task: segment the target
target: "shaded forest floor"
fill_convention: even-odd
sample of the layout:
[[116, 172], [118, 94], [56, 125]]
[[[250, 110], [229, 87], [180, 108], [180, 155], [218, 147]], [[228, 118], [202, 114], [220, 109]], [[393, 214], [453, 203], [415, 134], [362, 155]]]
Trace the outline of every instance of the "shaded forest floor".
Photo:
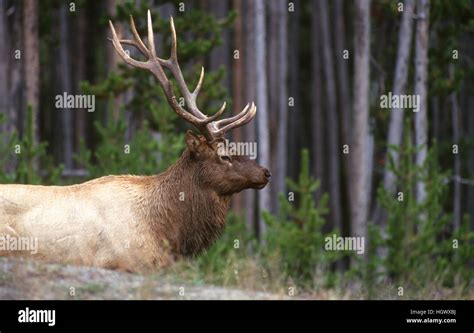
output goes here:
[[[10, 258], [0, 258], [0, 299], [45, 299], [74, 300], [88, 299], [135, 300], [141, 299], [170, 300], [262, 300], [321, 299], [325, 300], [336, 299], [364, 299], [363, 295], [354, 286], [346, 288], [342, 291], [328, 290], [301, 293], [291, 297], [285, 294], [285, 290], [266, 292], [240, 289], [232, 286], [215, 286], [185, 278], [186, 272], [179, 274], [179, 270], [144, 275], [87, 267], [41, 263], [29, 260]], [[455, 290], [444, 289], [440, 290], [431, 290], [410, 298], [433, 299], [474, 299], [474, 292], [472, 288], [469, 294], [460, 295]], [[387, 292], [376, 297], [383, 299], [400, 299], [391, 292]]]

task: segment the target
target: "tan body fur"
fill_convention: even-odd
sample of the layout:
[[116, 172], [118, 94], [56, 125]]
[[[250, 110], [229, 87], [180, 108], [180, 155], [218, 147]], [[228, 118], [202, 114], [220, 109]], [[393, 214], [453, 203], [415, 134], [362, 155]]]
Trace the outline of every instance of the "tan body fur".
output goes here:
[[225, 217], [230, 197], [217, 195], [213, 190], [196, 190], [192, 185], [192, 170], [180, 172], [187, 159], [185, 151], [184, 157], [165, 172], [156, 176], [107, 176], [81, 184], [68, 186], [0, 185], [0, 237], [5, 235], [27, 237], [36, 237], [38, 241], [38, 253], [32, 254], [26, 251], [0, 252], [3, 255], [29, 255], [48, 261], [122, 269], [132, 271], [149, 269], [166, 265], [177, 257], [196, 254], [208, 247], [217, 239], [225, 224]]

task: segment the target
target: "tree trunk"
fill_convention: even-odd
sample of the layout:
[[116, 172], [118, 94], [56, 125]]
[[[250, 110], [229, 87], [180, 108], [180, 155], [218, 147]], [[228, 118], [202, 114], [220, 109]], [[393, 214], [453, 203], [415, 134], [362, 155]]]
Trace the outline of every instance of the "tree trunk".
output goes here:
[[38, 121], [39, 105], [39, 82], [40, 74], [39, 53], [38, 22], [39, 8], [38, 10], [39, 2], [34, 0], [25, 0], [23, 10], [23, 25], [24, 47], [24, 65], [25, 95], [27, 104], [31, 105], [33, 114], [33, 136], [34, 144], [39, 141]]
[[[21, 136], [23, 127], [22, 124], [23, 118], [22, 116], [23, 112], [26, 108], [25, 102], [23, 97], [25, 93], [22, 70], [22, 60], [11, 56], [7, 59], [9, 59], [10, 66], [9, 71], [10, 71], [9, 82], [10, 89], [9, 94], [10, 97], [8, 114], [9, 122], [11, 125], [11, 130], [16, 129]], [[10, 19], [12, 23], [11, 26], [10, 36], [13, 36], [10, 41], [10, 49], [13, 54], [18, 50], [19, 51], [23, 49], [21, 38], [22, 32], [22, 11], [20, 10], [21, 6], [17, 6]], [[11, 167], [14, 167], [14, 163], [12, 163]]]
[[[427, 121], [427, 80], [428, 58], [429, 18], [429, 0], [417, 0], [417, 12], [415, 62], [415, 95], [418, 95], [420, 99], [420, 105], [419, 110], [415, 115], [415, 143], [419, 150], [416, 155], [416, 165], [420, 167], [424, 164], [427, 154], [427, 146], [428, 142], [427, 137], [428, 126]], [[417, 189], [416, 196], [418, 204], [423, 202], [426, 196], [426, 191], [424, 181], [418, 181], [416, 188]]]
[[[279, 70], [279, 64], [280, 60], [279, 47], [280, 42], [278, 33], [280, 22], [280, 18], [278, 14], [279, 0], [272, 1], [265, 1], [268, 11], [268, 22], [266, 26], [270, 33], [268, 35], [266, 39], [266, 46], [267, 54], [273, 55], [267, 58], [268, 73], [267, 71], [268, 91], [268, 109], [272, 111], [269, 114], [269, 128], [270, 142], [275, 143], [278, 139], [279, 117], [279, 84], [278, 80], [280, 75]], [[273, 197], [277, 197], [279, 186], [280, 174], [280, 166], [278, 165], [281, 161], [278, 160], [280, 147], [276, 144], [272, 144], [270, 147], [270, 151], [271, 165], [274, 166], [272, 171], [274, 184], [271, 195]], [[278, 207], [272, 207], [275, 209]], [[274, 210], [272, 213], [276, 213]]]
[[[321, 84], [324, 80], [322, 79], [321, 62], [321, 58], [320, 53], [322, 49], [319, 36], [320, 36], [319, 21], [316, 14], [318, 11], [316, 2], [313, 2], [313, 13], [314, 17], [311, 22], [312, 48], [312, 108], [311, 117], [312, 127], [311, 148], [314, 167], [314, 176], [322, 182], [324, 178], [324, 163], [325, 159], [324, 152], [324, 146], [325, 142], [324, 137], [324, 125], [322, 93]], [[316, 193], [315, 199], [319, 200], [323, 192], [321, 186]]]
[[[339, 102], [339, 109], [341, 128], [342, 145], [352, 146], [352, 105], [350, 89], [349, 67], [349, 59], [344, 59], [344, 50], [348, 50], [351, 48], [347, 44], [344, 9], [344, 0], [336, 0], [334, 3], [334, 11], [335, 27], [334, 36], [335, 42], [339, 93], [338, 96]], [[351, 177], [352, 177], [351, 154], [343, 154], [342, 159], [344, 174], [344, 184], [346, 189], [341, 198], [342, 202], [350, 202], [350, 193], [353, 192], [352, 187], [353, 183]], [[350, 220], [350, 204], [344, 205], [342, 209], [346, 209], [346, 213], [347, 219], [343, 217], [343, 220]], [[347, 232], [350, 228], [350, 222], [343, 223], [343, 229]]]
[[[295, 179], [298, 177], [302, 138], [304, 134], [304, 129], [301, 120], [300, 85], [301, 73], [297, 70], [290, 70], [288, 74], [289, 78], [289, 97], [292, 98], [293, 104], [290, 108], [290, 116], [288, 120], [288, 160], [292, 162], [287, 165], [287, 173], [290, 178]], [[301, 2], [298, 0], [294, 0], [294, 11], [288, 17], [291, 40], [291, 52], [289, 52], [288, 57], [289, 68], [295, 69], [300, 68], [300, 61], [299, 57], [300, 49], [300, 30]]]
[[[254, 4], [246, 1], [242, 3], [243, 10], [241, 14], [245, 29], [244, 35], [245, 37], [245, 46], [241, 53], [241, 59], [244, 63], [245, 67], [245, 74], [244, 78], [245, 82], [244, 93], [245, 99], [245, 103], [256, 100], [256, 70], [255, 45], [256, 41], [255, 32], [255, 8]], [[245, 202], [246, 220], [250, 229], [257, 233], [259, 228], [257, 216], [257, 197], [255, 191], [246, 191]], [[256, 124], [257, 118], [243, 127], [245, 138], [246, 141], [253, 142], [257, 141]], [[258, 150], [260, 150], [260, 144], [259, 142]]]
[[[0, 49], [0, 114], [8, 115], [10, 98], [9, 93], [9, 60], [11, 56], [10, 41], [9, 37], [7, 16], [6, 12], [7, 8], [6, 0], [0, 0], [0, 39], [3, 45]], [[6, 118], [0, 125], [0, 133], [11, 133], [11, 119]], [[0, 143], [4, 145], [8, 143], [9, 139], [7, 135], [3, 136], [6, 141]]]
[[279, 115], [278, 132], [277, 140], [278, 154], [277, 154], [279, 163], [277, 164], [278, 170], [276, 185], [277, 187], [277, 192], [286, 192], [286, 181], [285, 181], [287, 173], [287, 150], [288, 148], [287, 143], [288, 125], [287, 127], [288, 109], [288, 91], [287, 82], [288, 58], [287, 54], [288, 46], [287, 40], [288, 36], [287, 23], [288, 16], [287, 1], [283, 0], [280, 0], [278, 4], [279, 25], [278, 34], [280, 40], [278, 52], [279, 56], [279, 76], [278, 80], [279, 84], [279, 90], [278, 94], [279, 100], [279, 106], [278, 111]]
[[[77, 52], [77, 56], [73, 59], [74, 63], [74, 77], [75, 85], [74, 89], [76, 93], [80, 93], [80, 89], [79, 85], [81, 81], [86, 79], [86, 53], [87, 48], [86, 41], [86, 28], [87, 20], [85, 11], [83, 9], [77, 13], [76, 22], [75, 45]], [[87, 113], [85, 109], [75, 112], [75, 140], [74, 145], [78, 152], [81, 139], [82, 140], [87, 141], [86, 120], [86, 115]]]
[[[467, 196], [467, 201], [468, 213], [470, 217], [470, 224], [471, 230], [474, 230], [474, 186], [469, 186]], [[474, 137], [474, 112], [467, 112], [467, 137], [471, 138]], [[470, 179], [474, 178], [474, 147], [471, 147], [468, 151], [468, 173]], [[469, 96], [467, 99], [467, 110], [474, 110], [474, 96]]]
[[[349, 82], [348, 65], [349, 59], [344, 59], [343, 54], [344, 50], [348, 50], [350, 48], [346, 44], [346, 37], [344, 18], [344, 0], [336, 0], [334, 3], [334, 15], [335, 27], [334, 31], [335, 49], [335, 55], [338, 79], [338, 85], [339, 91], [338, 98], [340, 102], [339, 105], [339, 112], [340, 116], [342, 144], [350, 146], [352, 145], [351, 140], [351, 126], [352, 122], [351, 117], [351, 100]], [[350, 179], [351, 175], [350, 154], [344, 154], [342, 159], [344, 167], [344, 170], [348, 193], [352, 193], [351, 187], [352, 183]]]
[[432, 137], [439, 142], [440, 140], [440, 128], [441, 124], [440, 119], [440, 109], [439, 104], [440, 106], [440, 100], [439, 96], [434, 96], [431, 98], [432, 114]]
[[[244, 104], [243, 94], [245, 85], [243, 80], [244, 62], [242, 58], [244, 51], [243, 18], [243, 9], [242, 0], [233, 0], [233, 9], [237, 11], [237, 16], [235, 20], [233, 39], [234, 50], [232, 52], [232, 84], [233, 114], [238, 114]], [[235, 211], [241, 212], [243, 207], [243, 193], [239, 193], [234, 195], [232, 201], [232, 206]], [[234, 128], [232, 132], [232, 137], [235, 142], [243, 141], [242, 132], [242, 128]], [[238, 51], [239, 58], [235, 60], [235, 51]]]
[[[275, 179], [272, 196], [276, 198], [279, 192], [285, 192], [285, 179], [287, 172], [287, 136], [288, 132], [287, 123], [288, 104], [287, 79], [287, 63], [288, 59], [287, 54], [287, 2], [284, 0], [277, 0], [269, 3], [270, 7], [270, 31], [275, 31], [268, 37], [269, 45], [269, 51], [272, 56], [268, 57], [269, 65], [269, 109], [273, 111], [270, 113], [271, 127], [273, 131], [271, 138], [272, 142], [277, 142], [272, 147], [272, 164], [275, 168], [274, 173], [274, 179]], [[277, 206], [272, 208], [276, 210]]]
[[[212, 71], [218, 70], [221, 66], [227, 69], [231, 67], [230, 56], [230, 34], [227, 28], [222, 33], [222, 44], [215, 47], [211, 52], [209, 58], [209, 70]], [[228, 0], [210, 0], [207, 4], [210, 12], [214, 14], [217, 19], [221, 19], [226, 17], [229, 10]], [[230, 74], [227, 70], [223, 82], [226, 89], [230, 90]]]
[[[398, 39], [398, 44], [397, 57], [394, 76], [393, 95], [400, 95], [405, 93], [409, 65], [408, 60], [409, 60], [412, 36], [413, 18], [415, 4], [415, 0], [405, 0]], [[391, 145], [400, 146], [403, 135], [403, 121], [404, 109], [400, 108], [393, 108], [390, 113], [390, 118], [388, 134], [387, 147]], [[395, 175], [392, 171], [388, 169], [388, 156], [386, 166], [384, 173], [384, 188], [390, 192], [395, 192]], [[399, 158], [398, 152], [387, 150], [387, 155], [391, 153], [395, 166], [398, 166]]]
[[[114, 48], [107, 44], [107, 56], [108, 72], [116, 71], [118, 69], [118, 65], [121, 63], [121, 59], [117, 52], [115, 52]], [[120, 115], [120, 108], [123, 103], [123, 99], [122, 96], [114, 96], [111, 107], [112, 113], [111, 115], [114, 120], [117, 120]], [[108, 17], [113, 17], [117, 15], [116, 9], [117, 5], [123, 0], [115, 1], [117, 0], [107, 0], [106, 7]], [[124, 36], [123, 24], [119, 22], [115, 22], [114, 25], [116, 31], [119, 36]], [[132, 123], [132, 126], [129, 126], [129, 130], [134, 127]], [[104, 119], [105, 122], [108, 119]], [[109, 116], [108, 114], [105, 116]], [[161, 43], [158, 44], [161, 45]]]
[[[453, 226], [455, 231], [459, 230], [461, 223], [462, 216], [461, 211], [461, 194], [461, 184], [460, 180], [461, 176], [461, 168], [460, 151], [454, 155], [453, 177], [454, 179], [453, 185], [454, 189], [453, 198]], [[450, 96], [451, 107], [452, 111], [452, 115], [453, 143], [459, 146], [460, 142], [461, 135], [460, 118], [460, 113], [458, 101], [457, 92], [453, 91]], [[452, 79], [454, 80], [454, 65], [450, 63], [450, 74]]]
[[370, 0], [361, 0], [355, 2], [355, 15], [354, 66], [354, 111], [353, 146], [351, 151], [353, 170], [353, 192], [351, 196], [352, 232], [353, 236], [365, 237], [365, 243], [367, 239], [367, 223], [369, 204], [369, 183], [367, 171], [368, 170], [369, 150], [368, 143], [370, 143], [369, 126], [369, 93], [370, 71], [369, 61], [370, 55]]
[[[69, 51], [69, 41], [70, 37], [69, 32], [69, 16], [68, 4], [62, 4], [60, 8], [59, 18], [60, 24], [60, 48], [59, 52], [60, 74], [59, 72], [60, 78], [61, 94], [65, 92], [72, 95], [71, 71]], [[66, 169], [71, 169], [73, 166], [73, 133], [72, 114], [73, 110], [63, 109], [61, 112], [61, 116], [63, 139], [62, 147], [63, 161]]]
[[[257, 123], [259, 155], [259, 163], [266, 167], [270, 167], [270, 152], [269, 131], [267, 78], [266, 63], [266, 57], [267, 57], [265, 44], [266, 38], [266, 30], [265, 21], [266, 13], [264, 0], [255, 0], [255, 53], [257, 100], [258, 111], [257, 114]], [[271, 211], [271, 186], [267, 186], [259, 192], [259, 231], [260, 235], [264, 235], [266, 231], [266, 226], [261, 215], [261, 211]]]
[[330, 213], [332, 222], [335, 228], [342, 231], [341, 197], [340, 192], [341, 188], [340, 177], [340, 156], [342, 152], [342, 148], [339, 144], [339, 131], [336, 100], [336, 87], [332, 49], [329, 24], [328, 20], [329, 16], [328, 4], [327, 0], [317, 1], [318, 7], [323, 55], [323, 59], [325, 76], [325, 82], [327, 106], [328, 124], [328, 133], [329, 163], [328, 167], [330, 204]]

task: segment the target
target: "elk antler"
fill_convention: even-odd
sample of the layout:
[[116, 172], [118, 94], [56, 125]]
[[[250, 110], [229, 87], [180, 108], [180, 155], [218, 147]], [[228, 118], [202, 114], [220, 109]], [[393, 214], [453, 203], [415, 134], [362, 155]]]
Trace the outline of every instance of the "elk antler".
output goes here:
[[[130, 23], [133, 39], [119, 39], [111, 21], [109, 23], [113, 37], [111, 40], [115, 49], [125, 62], [132, 66], [148, 70], [152, 72], [158, 80], [164, 92], [168, 102], [175, 112], [181, 117], [192, 124], [205, 136], [208, 141], [213, 141], [224, 137], [225, 133], [234, 128], [242, 126], [252, 120], [256, 113], [256, 107], [252, 101], [251, 106], [247, 105], [240, 113], [232, 117], [215, 121], [225, 110], [226, 102], [224, 102], [221, 108], [213, 116], [208, 116], [201, 112], [197, 106], [197, 98], [201, 88], [204, 76], [204, 68], [202, 68], [198, 83], [194, 91], [190, 92], [186, 84], [178, 62], [177, 53], [177, 39], [173, 19], [171, 16], [170, 21], [172, 38], [171, 45], [171, 54], [169, 59], [162, 59], [156, 56], [150, 9], [147, 14], [148, 38], [148, 47], [146, 47], [138, 33], [132, 16], [130, 16]], [[178, 87], [184, 99], [188, 110], [185, 110], [177, 101], [171, 83], [164, 72], [163, 67], [169, 70], [177, 81]], [[133, 59], [129, 55], [123, 48], [122, 44], [130, 45], [136, 47], [148, 60], [144, 62]]]

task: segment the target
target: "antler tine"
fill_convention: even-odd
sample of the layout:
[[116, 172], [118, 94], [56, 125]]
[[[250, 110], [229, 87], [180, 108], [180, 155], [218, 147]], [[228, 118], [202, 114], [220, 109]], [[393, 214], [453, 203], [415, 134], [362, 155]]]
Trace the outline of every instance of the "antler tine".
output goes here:
[[222, 115], [225, 110], [226, 104], [226, 102], [224, 102], [220, 109], [213, 115], [208, 117], [207, 118], [206, 124], [213, 122]]
[[147, 20], [148, 40], [148, 49], [150, 58], [149, 61], [156, 61], [156, 52], [154, 40], [154, 35], [153, 30], [150, 10], [148, 10], [147, 13]]
[[178, 63], [177, 54], [177, 36], [174, 24], [174, 21], [172, 15], [170, 18], [170, 22], [171, 36], [172, 37], [171, 42], [171, 51], [170, 60], [177, 64]]
[[[130, 15], [130, 24], [133, 36], [133, 39], [119, 39], [119, 43], [122, 44], [130, 45], [136, 47], [144, 56], [148, 56], [149, 55], [149, 51], [143, 42], [137, 31], [134, 20], [132, 15]], [[110, 38], [107, 38], [111, 41], [114, 41]], [[162, 59], [159, 60], [163, 61]]]
[[234, 122], [231, 123], [220, 129], [221, 132], [225, 133], [235, 128], [240, 127], [246, 124], [252, 120], [255, 116], [257, 111], [257, 108], [253, 102], [252, 103], [252, 104], [249, 111], [243, 116]]
[[[130, 22], [131, 30], [133, 35], [133, 39], [118, 39], [119, 43], [133, 46], [139, 50], [144, 56], [149, 57], [149, 51], [142, 40], [136, 28], [136, 26], [132, 15], [130, 15]], [[170, 64], [167, 64], [165, 60], [156, 56], [156, 59], [159, 61], [160, 65], [167, 67]], [[107, 38], [111, 41], [113, 41], [113, 39], [111, 38]]]
[[235, 121], [236, 121], [245, 115], [249, 110], [249, 104], [247, 104], [245, 108], [238, 114], [232, 117], [224, 119], [217, 121], [215, 125], [216, 125], [217, 128], [220, 128]]
[[201, 70], [201, 72], [199, 80], [196, 86], [194, 91], [193, 91], [192, 95], [197, 98], [197, 96], [199, 93], [203, 82], [204, 76], [204, 68], [202, 65]]
[[119, 39], [117, 35], [114, 27], [111, 21], [109, 19], [109, 24], [112, 34], [113, 38], [111, 40], [115, 49], [125, 62], [135, 67], [146, 69], [148, 68], [148, 64], [145, 62], [138, 61], [130, 57], [128, 53], [124, 50]]
[[134, 41], [137, 43], [132, 44], [137, 47], [144, 55], [148, 55], [149, 51], [146, 47], [138, 33], [137, 29], [132, 15], [130, 15], [130, 24], [132, 33], [134, 37]]
[[177, 54], [177, 40], [176, 31], [173, 18], [171, 16], [170, 20], [171, 36], [171, 54], [169, 59], [163, 65], [170, 70], [175, 78], [182, 95], [189, 110], [192, 114], [198, 118], [202, 119], [206, 119], [208, 117], [203, 113], [201, 112], [197, 106], [197, 99], [198, 95], [204, 76], [204, 72], [202, 69], [197, 88], [192, 94], [186, 84], [181, 70], [179, 64]]
[[[225, 133], [235, 128], [243, 126], [249, 122], [255, 117], [257, 109], [253, 101], [249, 109], [249, 104], [237, 115], [233, 117], [225, 119], [212, 123], [212, 131], [214, 137], [224, 137]], [[224, 128], [220, 126], [225, 125]]]

